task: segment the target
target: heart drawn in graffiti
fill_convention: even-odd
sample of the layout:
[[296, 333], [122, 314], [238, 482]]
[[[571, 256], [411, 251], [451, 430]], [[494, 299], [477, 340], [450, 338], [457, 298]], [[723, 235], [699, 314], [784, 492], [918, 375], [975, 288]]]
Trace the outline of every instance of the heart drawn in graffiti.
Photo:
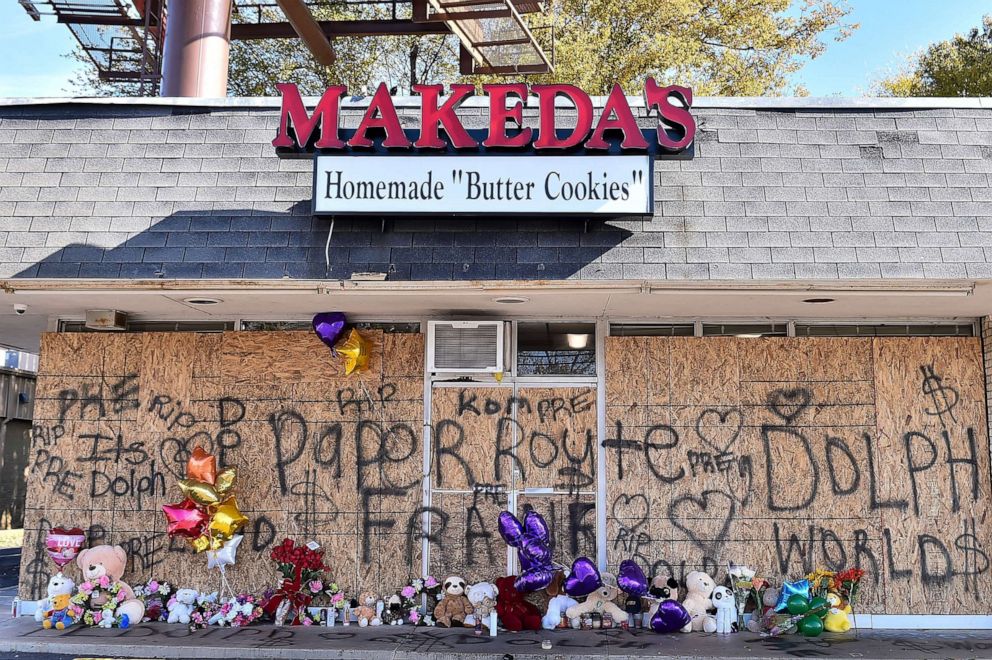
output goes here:
[[696, 420], [695, 430], [701, 440], [718, 454], [726, 453], [739, 436], [743, 425], [743, 416], [739, 409], [731, 408], [724, 410], [710, 408], [703, 411]]
[[811, 394], [809, 390], [804, 388], [774, 390], [768, 395], [767, 402], [769, 410], [781, 418], [787, 424], [791, 424], [809, 405], [811, 401]]
[[[685, 495], [671, 501], [668, 512], [669, 521], [677, 528], [682, 531], [700, 548], [709, 556], [715, 559], [719, 557], [719, 550], [726, 541], [736, 512], [736, 499], [722, 491], [706, 490], [699, 496]], [[722, 527], [714, 534], [700, 530], [710, 528], [709, 522], [722, 519]]]
[[632, 531], [636, 530], [647, 521], [650, 510], [650, 505], [647, 497], [643, 494], [636, 494], [632, 495], [620, 494], [615, 499], [612, 506], [612, 517], [618, 521], [622, 526]]

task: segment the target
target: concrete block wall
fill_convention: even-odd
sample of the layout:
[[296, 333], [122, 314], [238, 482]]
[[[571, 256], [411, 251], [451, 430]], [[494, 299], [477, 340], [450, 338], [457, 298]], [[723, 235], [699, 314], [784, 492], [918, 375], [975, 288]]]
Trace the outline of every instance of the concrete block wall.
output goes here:
[[[330, 246], [330, 269], [323, 258], [330, 219], [310, 216], [312, 161], [278, 159], [270, 143], [277, 125], [277, 110], [246, 103], [214, 108], [129, 104], [0, 105], [0, 278], [345, 278], [358, 271], [388, 272], [391, 280], [511, 279], [794, 280], [992, 277], [992, 107], [838, 107], [743, 107], [739, 107], [696, 107], [699, 129], [694, 159], [656, 161], [654, 216], [600, 220], [529, 218], [394, 218], [381, 220], [337, 218]], [[466, 125], [485, 125], [484, 109], [466, 108]], [[344, 112], [344, 124], [356, 124], [361, 111]], [[403, 120], [413, 126], [417, 109], [405, 109]]]

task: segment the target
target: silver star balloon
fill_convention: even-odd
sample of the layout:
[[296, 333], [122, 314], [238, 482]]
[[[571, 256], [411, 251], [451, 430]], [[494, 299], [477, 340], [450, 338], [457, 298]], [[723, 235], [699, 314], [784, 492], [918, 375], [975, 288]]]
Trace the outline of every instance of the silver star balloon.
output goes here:
[[226, 565], [235, 565], [237, 549], [244, 535], [234, 535], [219, 549], [215, 551], [207, 550], [208, 565], [208, 569], [212, 569], [216, 568], [224, 572]]

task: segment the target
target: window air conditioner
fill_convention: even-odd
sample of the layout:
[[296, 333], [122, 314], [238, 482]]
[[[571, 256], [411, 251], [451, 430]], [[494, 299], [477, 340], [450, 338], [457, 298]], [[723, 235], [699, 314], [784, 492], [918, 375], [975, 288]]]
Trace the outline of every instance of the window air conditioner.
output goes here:
[[427, 351], [428, 371], [435, 373], [498, 373], [504, 371], [504, 352], [505, 322], [501, 321], [428, 321]]

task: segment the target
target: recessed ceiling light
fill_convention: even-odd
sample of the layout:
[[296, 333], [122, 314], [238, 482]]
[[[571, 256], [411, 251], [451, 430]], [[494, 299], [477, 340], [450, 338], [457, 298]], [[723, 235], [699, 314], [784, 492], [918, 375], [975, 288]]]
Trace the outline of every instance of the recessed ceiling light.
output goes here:
[[530, 298], [519, 296], [503, 296], [501, 297], [493, 298], [492, 301], [499, 304], [519, 304], [528, 302]]
[[220, 299], [214, 298], [199, 297], [183, 298], [183, 302], [191, 305], [195, 305], [204, 306], [218, 304], [224, 301]]
[[835, 299], [831, 298], [809, 298], [802, 301], [803, 303], [814, 304], [823, 304], [828, 303], [835, 302]]
[[566, 335], [567, 345], [572, 349], [584, 349], [588, 346], [589, 336], [588, 334], [572, 334], [570, 333]]

